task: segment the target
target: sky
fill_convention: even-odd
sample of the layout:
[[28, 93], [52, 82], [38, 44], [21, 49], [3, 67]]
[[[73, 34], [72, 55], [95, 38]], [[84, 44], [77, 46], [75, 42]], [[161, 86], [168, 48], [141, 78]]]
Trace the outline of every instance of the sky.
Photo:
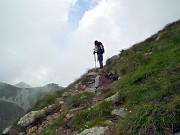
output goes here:
[[90, 69], [95, 67], [94, 55], [92, 54], [95, 40], [101, 41], [105, 47], [104, 62], [105, 63], [107, 59], [115, 55], [119, 54], [120, 50], [129, 48], [134, 44], [142, 41], [161, 30], [167, 24], [180, 19], [180, 0], [0, 0], [0, 82], [15, 84], [23, 81], [32, 86], [42, 86], [51, 83], [56, 83], [64, 87], [73, 82]]

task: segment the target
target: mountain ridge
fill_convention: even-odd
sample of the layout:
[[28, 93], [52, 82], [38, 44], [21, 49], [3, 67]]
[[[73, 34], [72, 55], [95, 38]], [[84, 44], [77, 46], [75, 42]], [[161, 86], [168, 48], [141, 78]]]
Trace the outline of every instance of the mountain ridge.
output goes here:
[[29, 85], [24, 82], [20, 82], [14, 85], [15, 87], [24, 88], [31, 88], [33, 87]]

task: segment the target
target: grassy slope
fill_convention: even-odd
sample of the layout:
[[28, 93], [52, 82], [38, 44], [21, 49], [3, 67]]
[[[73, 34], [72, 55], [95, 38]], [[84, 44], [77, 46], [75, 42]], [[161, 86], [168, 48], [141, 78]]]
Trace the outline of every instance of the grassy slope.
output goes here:
[[[114, 89], [119, 92], [119, 94], [124, 96], [126, 100], [123, 105], [128, 108], [129, 112], [128, 117], [123, 120], [119, 122], [120, 128], [120, 134], [166, 134], [174, 132], [180, 132], [180, 71], [180, 21], [179, 21], [168, 26], [163, 30], [159, 32], [155, 35], [141, 43], [135, 45], [129, 49], [121, 52], [120, 58], [115, 61], [108, 60], [106, 67], [108, 71], [112, 70], [122, 75], [122, 78], [115, 84]], [[158, 41], [155, 40], [159, 37]]]
[[[105, 93], [105, 96], [115, 94], [117, 91], [122, 98], [124, 102], [122, 105], [128, 109], [128, 115], [125, 119], [121, 119], [117, 122], [118, 126], [118, 130], [116, 134], [122, 135], [135, 134], [162, 134], [162, 135], [175, 133], [180, 132], [180, 83], [179, 79], [180, 63], [180, 21], [174, 23], [169, 25], [164, 29], [143, 42], [137, 44], [133, 46], [127, 50], [123, 50], [119, 55], [120, 57], [117, 59], [112, 61], [111, 59], [107, 60], [105, 68], [106, 72], [115, 72], [121, 75], [121, 79], [117, 81], [114, 85], [112, 89]], [[110, 113], [112, 109], [112, 103], [104, 101], [100, 104], [94, 108], [83, 110], [76, 114], [73, 118], [70, 124], [70, 128], [74, 130], [81, 129], [81, 130], [92, 127], [96, 125], [104, 125], [103, 121], [108, 120], [112, 120], [113, 118]], [[57, 120], [42, 133], [42, 135], [46, 135], [53, 134], [56, 129], [65, 121], [65, 114], [63, 113], [61, 118]], [[66, 88], [69, 89], [73, 84]]]
[[[164, 29], [143, 42], [137, 44], [126, 50], [122, 50], [118, 58], [114, 60], [108, 59], [104, 70], [107, 72], [115, 72], [122, 77], [114, 84], [112, 88], [105, 90], [103, 97], [106, 98], [118, 92], [123, 102], [122, 106], [128, 109], [128, 116], [124, 119], [114, 120], [110, 113], [114, 107], [112, 102], [103, 101], [93, 108], [83, 110], [77, 113], [68, 124], [71, 130], [81, 130], [92, 127], [96, 125], [107, 125], [103, 122], [109, 119], [115, 122], [116, 134], [122, 135], [135, 134], [160, 134], [165, 135], [180, 132], [180, 83], [179, 79], [180, 63], [180, 21], [179, 21], [169, 25]], [[91, 97], [95, 96], [87, 93], [79, 93], [65, 100], [64, 109], [65, 110], [60, 117], [41, 133], [41, 135], [54, 135], [55, 130], [66, 123], [66, 115], [69, 109], [87, 104], [91, 104]], [[73, 87], [80, 81], [83, 82], [88, 79], [84, 76], [60, 92], [57, 92], [40, 100], [32, 110], [38, 110], [54, 102], [57, 97], [61, 97], [62, 93], [69, 90]], [[158, 38], [159, 36], [159, 40], [155, 40]]]

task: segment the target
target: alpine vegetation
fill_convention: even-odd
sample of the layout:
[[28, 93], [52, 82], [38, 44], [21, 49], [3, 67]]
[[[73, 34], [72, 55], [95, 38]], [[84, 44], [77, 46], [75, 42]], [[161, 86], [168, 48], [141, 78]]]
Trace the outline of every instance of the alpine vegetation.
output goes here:
[[69, 86], [60, 91], [57, 91], [40, 99], [33, 108], [32, 108], [8, 129], [3, 132], [3, 134], [17, 135], [15, 134], [34, 135], [173, 135], [180, 134], [180, 21], [176, 21], [176, 22], [169, 24], [163, 29], [142, 42], [136, 44], [126, 50], [121, 50], [119, 54], [108, 59], [102, 69], [95, 68], [90, 70]]

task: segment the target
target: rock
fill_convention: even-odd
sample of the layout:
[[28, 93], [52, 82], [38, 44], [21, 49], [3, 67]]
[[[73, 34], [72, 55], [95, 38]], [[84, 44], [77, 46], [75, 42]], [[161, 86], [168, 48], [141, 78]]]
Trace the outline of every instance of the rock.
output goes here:
[[110, 80], [115, 81], [119, 79], [119, 75], [118, 75], [113, 72], [111, 72], [104, 77]]
[[111, 101], [109, 100], [116, 101], [117, 101], [119, 97], [118, 93], [116, 93], [116, 94], [106, 99], [106, 101]]
[[95, 83], [95, 78], [91, 78], [87, 83], [89, 85]]
[[112, 115], [116, 115], [121, 117], [124, 118], [126, 117], [127, 113], [127, 109], [123, 108], [118, 108], [120, 109], [116, 109], [111, 112]]
[[108, 127], [92, 127], [94, 128], [86, 129], [82, 132], [78, 134], [75, 135], [105, 135], [105, 133], [108, 129]]
[[62, 105], [64, 104], [64, 101], [59, 101], [59, 104]]
[[92, 87], [90, 88], [86, 88], [85, 91], [88, 92], [95, 93], [96, 92], [96, 88]]
[[66, 117], [68, 120], [72, 118], [74, 115], [75, 114], [67, 114]]
[[51, 109], [53, 108], [53, 105], [49, 105], [48, 108]]
[[69, 110], [69, 112], [66, 116], [67, 119], [72, 119], [70, 118], [74, 117], [75, 113], [85, 108], [83, 107], [78, 107], [80, 108], [76, 108]]
[[68, 97], [69, 95], [69, 93], [68, 92], [64, 92], [62, 96], [64, 97]]
[[4, 130], [2, 133], [4, 135], [9, 134], [9, 130], [10, 131], [12, 127], [10, 126], [5, 129]]
[[38, 132], [39, 134], [43, 129], [43, 127], [39, 127]]
[[55, 113], [52, 115], [53, 119], [57, 119], [59, 116], [59, 114], [57, 113]]
[[147, 52], [145, 53], [143, 54], [145, 55], [149, 55], [153, 52]]
[[104, 123], [104, 124], [109, 125], [113, 125], [114, 123], [110, 120], [106, 120]]
[[80, 82], [73, 87], [76, 89], [80, 88], [79, 87], [80, 84], [81, 86], [81, 82]]
[[86, 75], [88, 76], [96, 76], [98, 74], [95, 72], [91, 72]]
[[27, 134], [31, 135], [33, 133], [37, 132], [38, 128], [35, 126], [33, 127], [32, 127], [27, 130]]
[[22, 117], [18, 123], [18, 125], [22, 126], [23, 127], [27, 126], [34, 122], [35, 120], [35, 114], [39, 111], [32, 111], [30, 112], [24, 116]]
[[50, 115], [48, 116], [47, 116], [46, 120], [48, 121], [52, 121], [53, 119], [51, 115]]
[[95, 79], [95, 86], [93, 87], [98, 88], [99, 87], [100, 77], [98, 74]]
[[19, 135], [25, 135], [25, 132], [21, 132], [19, 133], [17, 134]]
[[116, 55], [110, 58], [108, 59], [111, 61], [113, 61], [119, 58], [119, 55]]
[[159, 41], [160, 37], [159, 35], [156, 39], [156, 41]]
[[48, 125], [50, 123], [46, 120], [45, 122], [44, 120], [42, 124], [41, 127], [46, 128]]
[[34, 122], [35, 122], [36, 118], [39, 118], [44, 116], [45, 115], [45, 111], [43, 110], [39, 110], [41, 111], [32, 111], [25, 115], [19, 120], [18, 125], [22, 126], [20, 127], [25, 127], [29, 125]]
[[90, 87], [85, 89], [86, 92], [90, 92], [95, 93], [97, 88], [99, 87], [100, 78], [99, 74], [95, 79], [94, 85], [93, 83]]
[[76, 112], [81, 110], [85, 108], [86, 107], [77, 107], [79, 108], [74, 108], [68, 111], [70, 112], [73, 113], [71, 112]]

